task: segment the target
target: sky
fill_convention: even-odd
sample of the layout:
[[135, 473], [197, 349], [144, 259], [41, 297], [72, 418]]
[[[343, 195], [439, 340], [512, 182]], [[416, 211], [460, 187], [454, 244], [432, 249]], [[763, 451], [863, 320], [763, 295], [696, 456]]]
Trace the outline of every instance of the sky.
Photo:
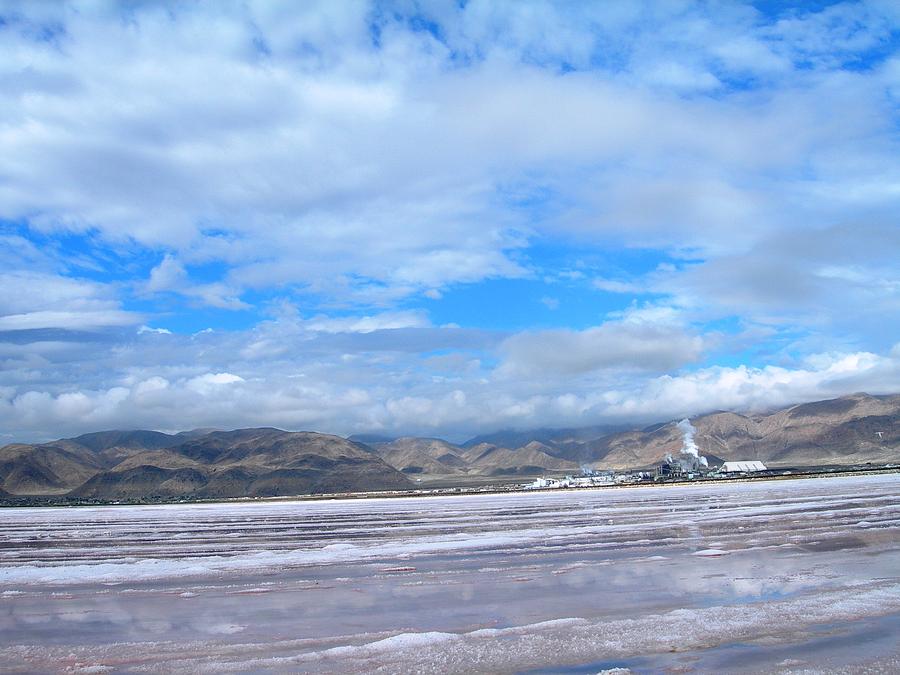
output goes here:
[[1, 2], [0, 11], [0, 442], [45, 440], [99, 429], [273, 426], [326, 432], [438, 436], [455, 440], [496, 429], [654, 422], [720, 409], [755, 411], [855, 392], [900, 393], [900, 4], [893, 2], [465, 2]]

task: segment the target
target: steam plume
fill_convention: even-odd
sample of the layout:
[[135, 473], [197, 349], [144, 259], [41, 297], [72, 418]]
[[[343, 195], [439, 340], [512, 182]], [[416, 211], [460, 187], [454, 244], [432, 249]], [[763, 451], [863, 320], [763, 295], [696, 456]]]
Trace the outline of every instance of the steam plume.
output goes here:
[[694, 436], [696, 432], [696, 428], [690, 423], [689, 419], [685, 418], [677, 424], [677, 428], [683, 432], [683, 443], [680, 454], [688, 456], [693, 459], [688, 460], [693, 466], [688, 468], [696, 468], [697, 465], [707, 467], [708, 463], [705, 457], [701, 456], [699, 449], [694, 440]]

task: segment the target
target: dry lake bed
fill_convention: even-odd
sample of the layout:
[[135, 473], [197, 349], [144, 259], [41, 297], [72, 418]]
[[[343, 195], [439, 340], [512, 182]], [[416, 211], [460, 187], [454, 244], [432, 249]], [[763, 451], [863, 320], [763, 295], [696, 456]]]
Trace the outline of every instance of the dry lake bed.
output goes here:
[[5, 672], [527, 672], [595, 673], [618, 668], [639, 672], [899, 672], [900, 660], [900, 474], [859, 477], [428, 498], [0, 510], [0, 671]]

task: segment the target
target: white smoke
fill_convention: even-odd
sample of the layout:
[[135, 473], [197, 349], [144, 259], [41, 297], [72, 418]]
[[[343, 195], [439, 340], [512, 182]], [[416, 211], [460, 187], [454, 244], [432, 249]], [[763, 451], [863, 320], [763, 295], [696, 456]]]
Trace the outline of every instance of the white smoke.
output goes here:
[[[696, 428], [690, 423], [689, 419], [685, 418], [676, 425], [678, 429], [682, 431], [683, 435], [683, 442], [680, 454], [688, 456], [688, 463], [692, 465], [688, 468], [696, 468], [698, 466], [708, 467], [708, 462], [706, 458], [701, 455], [699, 449], [694, 440], [694, 436], [696, 432]], [[683, 466], [686, 463], [682, 461]]]

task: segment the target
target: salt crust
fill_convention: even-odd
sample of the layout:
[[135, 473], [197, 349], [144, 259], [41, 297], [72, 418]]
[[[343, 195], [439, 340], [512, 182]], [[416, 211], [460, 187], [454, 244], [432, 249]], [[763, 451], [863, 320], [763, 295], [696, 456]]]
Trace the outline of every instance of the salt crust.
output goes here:
[[[191, 557], [191, 543], [186, 541], [183, 557], [152, 557], [152, 546], [143, 557], [119, 554], [119, 547], [111, 547], [103, 562], [88, 562], [72, 558], [43, 563], [26, 563], [0, 558], [0, 586], [43, 584], [114, 583], [276, 570], [300, 566], [333, 564], [485, 549], [513, 548], [551, 541], [577, 547], [580, 542], [593, 537], [592, 548], [619, 547], [613, 538], [633, 535], [635, 525], [628, 513], [643, 512], [642, 528], [679, 523], [681, 510], [698, 507], [695, 498], [682, 503], [686, 497], [727, 496], [729, 501], [701, 514], [706, 524], [721, 522], [739, 523], [743, 519], [778, 519], [815, 507], [821, 520], [822, 509], [845, 502], [847, 497], [833, 492], [840, 489], [851, 495], [856, 505], [870, 500], [874, 508], [856, 507], [844, 511], [843, 518], [866, 529], [896, 527], [898, 507], [885, 501], [886, 494], [872, 496], [873, 488], [892, 490], [899, 480], [895, 474], [862, 478], [816, 479], [760, 484], [710, 485], [695, 487], [649, 488], [645, 490], [588, 494], [480, 495], [429, 500], [373, 500], [379, 510], [444, 505], [455, 507], [455, 511], [440, 517], [456, 519], [462, 525], [480, 519], [486, 509], [522, 504], [562, 505], [577, 498], [579, 506], [592, 500], [590, 508], [617, 512], [622, 522], [612, 525], [585, 517], [585, 524], [535, 527], [529, 521], [517, 529], [495, 524], [494, 530], [467, 529], [461, 532], [397, 539], [387, 543], [363, 540], [359, 543], [333, 543], [313, 548], [265, 550], [234, 550], [222, 549], [221, 554]], [[126, 527], [150, 514], [180, 515], [181, 526], [191, 527], [190, 518], [202, 513], [246, 526], [245, 518], [289, 510], [305, 512], [309, 504], [296, 503], [189, 505], [56, 510], [51, 514], [37, 509], [11, 510], [0, 515], [0, 523], [32, 528], [36, 537], [47, 518], [99, 517], [105, 520], [104, 527]], [[342, 513], [342, 508], [355, 512], [366, 504], [338, 501], [310, 506], [317, 514]], [[733, 552], [717, 548], [698, 549], [695, 556], [718, 556]], [[66, 522], [47, 522], [46, 527], [65, 531]], [[541, 514], [545, 522], [556, 522], [546, 513], [555, 513], [552, 507]], [[762, 495], [774, 500], [762, 506], [758, 500]], [[812, 521], [803, 533], [809, 535], [817, 524]], [[753, 548], [752, 542], [743, 542], [743, 550]], [[127, 545], [127, 535], [123, 532], [122, 549]], [[672, 497], [661, 504], [654, 501], [667, 496]], [[630, 545], [642, 545], [642, 541], [631, 539]]]
[[675, 610], [666, 613], [613, 621], [593, 621], [575, 617], [498, 629], [483, 629], [461, 634], [440, 632], [404, 633], [362, 644], [337, 647], [285, 657], [245, 659], [219, 661], [212, 665], [206, 660], [170, 664], [176, 670], [206, 672], [227, 669], [295, 668], [345, 672], [400, 672], [447, 673], [507, 671], [553, 665], [560, 666], [560, 656], [564, 654], [564, 663], [577, 664], [647, 654], [706, 649], [725, 643], [769, 638], [775, 641], [785, 641], [813, 625], [843, 622], [900, 611], [900, 584], [871, 583], [850, 593], [843, 589], [821, 592], [784, 601]]

